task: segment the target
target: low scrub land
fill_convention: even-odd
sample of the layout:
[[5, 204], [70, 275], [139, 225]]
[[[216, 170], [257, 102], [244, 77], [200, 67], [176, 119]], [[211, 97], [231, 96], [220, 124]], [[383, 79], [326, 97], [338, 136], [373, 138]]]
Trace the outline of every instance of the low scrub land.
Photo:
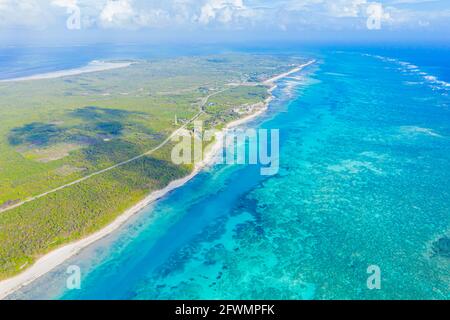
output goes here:
[[[218, 56], [182, 58], [152, 61], [137, 61], [127, 68], [54, 79], [0, 83], [0, 211], [16, 204], [142, 154], [158, 146], [173, 132], [200, 112], [208, 127], [220, 127], [250, 110], [250, 106], [263, 101], [268, 97], [267, 88], [258, 83], [302, 63], [302, 59], [272, 56], [227, 54]], [[0, 279], [14, 275], [29, 266], [41, 255], [63, 244], [83, 237], [105, 226], [127, 209], [153, 191], [165, 187], [169, 182], [187, 175], [193, 170], [192, 166], [176, 166], [170, 160], [172, 145], [169, 143], [162, 148], [146, 156], [6, 211], [0, 212]]]

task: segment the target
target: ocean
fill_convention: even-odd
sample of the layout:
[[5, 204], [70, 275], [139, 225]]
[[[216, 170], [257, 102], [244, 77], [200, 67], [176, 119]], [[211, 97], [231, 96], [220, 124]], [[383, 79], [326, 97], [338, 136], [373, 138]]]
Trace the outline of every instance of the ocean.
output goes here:
[[[245, 126], [280, 130], [280, 172], [274, 176], [261, 176], [258, 165], [216, 165], [204, 170], [188, 183], [147, 208], [113, 234], [92, 245], [56, 269], [14, 294], [11, 298], [48, 299], [450, 299], [450, 262], [448, 249], [437, 250], [437, 242], [450, 238], [450, 83], [449, 49], [395, 49], [346, 47], [310, 50], [318, 63], [280, 81], [268, 113]], [[82, 273], [81, 289], [66, 289], [67, 267], [79, 266]], [[380, 271], [380, 289], [369, 289], [368, 280], [373, 265]], [[87, 55], [86, 60], [110, 58], [105, 56]], [[120, 58], [137, 58], [121, 51]], [[302, 52], [289, 49], [298, 55]]]

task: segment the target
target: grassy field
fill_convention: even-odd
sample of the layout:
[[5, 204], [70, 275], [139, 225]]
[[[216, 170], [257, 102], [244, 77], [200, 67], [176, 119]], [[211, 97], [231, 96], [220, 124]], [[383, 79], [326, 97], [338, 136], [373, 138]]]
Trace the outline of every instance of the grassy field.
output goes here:
[[[203, 109], [202, 119], [211, 127], [222, 127], [226, 122], [241, 117], [247, 106], [263, 101], [268, 97], [267, 88], [261, 85], [241, 85], [245, 82], [258, 82], [284, 72], [303, 62], [301, 58], [228, 54], [217, 56], [193, 57], [152, 61], [138, 61], [127, 68], [56, 79], [0, 83], [0, 208], [4, 208], [146, 152], [161, 143], [175, 130]], [[16, 274], [30, 265], [41, 255], [63, 244], [90, 234], [111, 222], [121, 213], [153, 191], [165, 187], [170, 181], [187, 175], [193, 170], [192, 166], [176, 166], [170, 161], [171, 143], [156, 152], [112, 170], [0, 214], [0, 279]], [[218, 92], [205, 102], [205, 98]]]

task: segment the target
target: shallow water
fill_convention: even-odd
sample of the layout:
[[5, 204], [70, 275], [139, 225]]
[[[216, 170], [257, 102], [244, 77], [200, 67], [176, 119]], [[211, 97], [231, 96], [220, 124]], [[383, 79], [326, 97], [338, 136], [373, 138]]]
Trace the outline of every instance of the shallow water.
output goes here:
[[[433, 242], [450, 234], [450, 119], [448, 88], [444, 84], [429, 81], [415, 69], [394, 61], [395, 53], [363, 55], [352, 51], [329, 51], [318, 54], [318, 64], [281, 82], [268, 114], [249, 126], [281, 129], [280, 173], [272, 177], [262, 177], [258, 166], [214, 166], [137, 216], [119, 231], [88, 248], [56, 270], [17, 293], [15, 298], [106, 299], [401, 299], [450, 298], [450, 259], [433, 251]], [[83, 274], [81, 290], [65, 290], [66, 268], [70, 265], [80, 265]], [[366, 284], [370, 264], [381, 268], [381, 290], [369, 290]], [[399, 61], [406, 62], [404, 53]]]

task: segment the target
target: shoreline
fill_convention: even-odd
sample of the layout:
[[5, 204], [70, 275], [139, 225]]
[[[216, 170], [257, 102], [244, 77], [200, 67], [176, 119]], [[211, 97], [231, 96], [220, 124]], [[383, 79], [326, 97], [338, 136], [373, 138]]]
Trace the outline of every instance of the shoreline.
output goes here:
[[184, 185], [191, 180], [200, 172], [205, 168], [214, 164], [215, 156], [223, 147], [221, 138], [227, 130], [244, 124], [258, 117], [266, 112], [270, 103], [274, 98], [272, 93], [277, 87], [276, 81], [280, 80], [292, 74], [300, 71], [307, 66], [315, 63], [315, 59], [314, 59], [287, 72], [269, 79], [261, 83], [267, 85], [271, 85], [267, 92], [271, 95], [264, 101], [259, 103], [264, 105], [256, 111], [239, 119], [233, 121], [229, 123], [220, 131], [216, 140], [208, 151], [203, 160], [195, 165], [194, 170], [186, 177], [170, 182], [165, 188], [151, 192], [148, 196], [121, 214], [112, 222], [103, 228], [88, 236], [80, 240], [65, 245], [46, 254], [40, 258], [30, 267], [19, 274], [10, 278], [0, 281], [0, 300], [4, 299], [18, 290], [30, 284], [77, 254], [83, 249], [116, 231], [130, 219], [150, 205], [168, 194], [172, 191]]
[[264, 81], [263, 84], [273, 84], [277, 81], [284, 78], [289, 76], [300, 71], [306, 67], [316, 62], [316, 60], [310, 60], [308, 62], [298, 66], [291, 70], [282, 74], [278, 75]]
[[18, 82], [40, 80], [53, 79], [71, 76], [81, 75], [81, 74], [105, 71], [128, 67], [135, 62], [111, 62], [94, 60], [89, 63], [85, 66], [77, 68], [63, 70], [21, 77], [0, 80], [0, 83]]

